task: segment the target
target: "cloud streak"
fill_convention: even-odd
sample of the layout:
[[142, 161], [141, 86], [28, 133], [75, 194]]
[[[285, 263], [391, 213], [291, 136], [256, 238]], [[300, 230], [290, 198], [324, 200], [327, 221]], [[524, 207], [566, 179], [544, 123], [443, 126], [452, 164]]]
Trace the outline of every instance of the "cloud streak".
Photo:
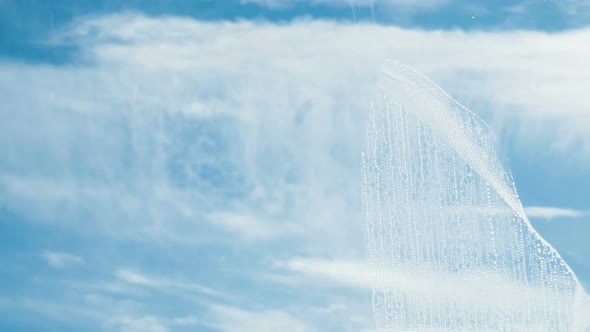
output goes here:
[[[316, 258], [297, 258], [278, 264], [284, 268], [297, 273], [316, 283], [321, 283], [330, 287], [338, 286], [357, 287], [380, 292], [394, 291], [412, 296], [425, 296], [434, 301], [449, 301], [467, 310], [473, 306], [484, 307], [501, 311], [505, 310], [517, 312], [524, 307], [541, 312], [543, 308], [542, 300], [547, 293], [555, 291], [555, 298], [563, 297], [563, 303], [571, 303], [571, 294], [564, 292], [561, 296], [558, 289], [550, 290], [532, 285], [519, 284], [491, 270], [474, 271], [472, 275], [455, 275], [451, 273], [429, 270], [416, 270], [415, 266], [400, 267], [394, 270], [389, 270], [380, 275], [387, 277], [381, 279], [377, 278], [377, 267], [365, 261], [347, 261]], [[585, 307], [575, 308], [583, 312], [576, 312], [577, 315], [590, 312], [590, 303], [584, 303]], [[489, 283], [503, 285], [493, 292], [489, 292]]]
[[525, 211], [528, 216], [535, 218], [550, 220], [557, 218], [579, 218], [587, 216], [588, 214], [587, 212], [579, 210], [565, 208], [553, 207], [532, 206], [530, 207], [526, 207]]
[[221, 296], [222, 294], [209, 288], [194, 284], [174, 280], [153, 278], [129, 269], [120, 269], [116, 272], [116, 276], [120, 279], [131, 284], [151, 288], [162, 291], [180, 290], [187, 292], [194, 292], [210, 296]]
[[61, 268], [73, 265], [83, 264], [84, 260], [79, 256], [70, 253], [51, 251], [43, 251], [42, 256], [46, 261], [49, 266], [56, 268]]
[[312, 332], [317, 330], [310, 326], [305, 322], [295, 317], [291, 314], [282, 310], [272, 310], [254, 311], [223, 305], [214, 305], [210, 307], [211, 317], [214, 321], [211, 325], [220, 331], [226, 332], [241, 331], [241, 330], [248, 331], [272, 332], [276, 331], [295, 332]]

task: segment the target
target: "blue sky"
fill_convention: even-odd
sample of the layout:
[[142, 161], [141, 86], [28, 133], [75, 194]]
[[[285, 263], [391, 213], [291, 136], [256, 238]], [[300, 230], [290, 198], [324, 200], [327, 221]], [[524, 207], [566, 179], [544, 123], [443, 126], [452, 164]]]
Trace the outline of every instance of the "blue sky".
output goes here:
[[364, 138], [364, 118], [382, 60], [394, 57], [429, 75], [454, 97], [483, 117], [495, 132], [525, 208], [538, 231], [558, 249], [586, 287], [590, 287], [590, 223], [590, 112], [588, 108], [590, 41], [590, 1], [491, 1], [480, 4], [455, 0], [428, 0], [417, 4], [407, 0], [221, 1], [0, 1], [0, 277], [0, 331], [369, 331], [373, 328], [360, 191], [360, 155]]

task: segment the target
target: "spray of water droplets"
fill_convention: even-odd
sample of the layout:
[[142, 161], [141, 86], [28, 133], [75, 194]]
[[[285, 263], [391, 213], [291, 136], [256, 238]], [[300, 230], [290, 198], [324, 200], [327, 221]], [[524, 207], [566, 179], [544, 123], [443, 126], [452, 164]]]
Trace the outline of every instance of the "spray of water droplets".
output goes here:
[[427, 78], [405, 65], [392, 61], [384, 65], [368, 121], [366, 151], [363, 155], [363, 190], [370, 258], [375, 269], [373, 307], [378, 331], [584, 331], [590, 323], [589, 300], [577, 278], [555, 249], [539, 235], [531, 225], [518, 198], [511, 175], [499, 160], [494, 139], [485, 123]]

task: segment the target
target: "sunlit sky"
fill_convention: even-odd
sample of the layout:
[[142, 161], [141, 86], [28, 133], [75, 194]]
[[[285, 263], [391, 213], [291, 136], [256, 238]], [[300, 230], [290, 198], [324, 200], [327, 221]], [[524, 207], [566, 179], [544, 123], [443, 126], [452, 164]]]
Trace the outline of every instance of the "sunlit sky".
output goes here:
[[360, 156], [363, 148], [365, 119], [381, 63], [390, 57], [408, 64], [424, 73], [490, 124], [532, 224], [561, 254], [590, 290], [590, 113], [590, 1], [483, 1], [435, 0], [334, 0], [148, 1], [0, 0], [0, 331], [371, 331], [374, 327], [371, 309], [371, 286], [360, 192]]

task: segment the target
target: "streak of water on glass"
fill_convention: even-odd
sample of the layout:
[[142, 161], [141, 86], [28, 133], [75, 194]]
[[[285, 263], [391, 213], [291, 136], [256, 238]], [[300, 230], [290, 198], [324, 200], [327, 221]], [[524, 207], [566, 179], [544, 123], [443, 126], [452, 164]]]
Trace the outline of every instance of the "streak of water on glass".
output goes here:
[[583, 331], [590, 324], [590, 301], [572, 270], [553, 247], [537, 233], [530, 223], [521, 204], [510, 172], [499, 160], [493, 135], [483, 121], [427, 78], [411, 68], [390, 60], [384, 67], [368, 120], [366, 150], [363, 156], [363, 198], [365, 207], [370, 258], [376, 272], [374, 280], [373, 307], [378, 331]]

